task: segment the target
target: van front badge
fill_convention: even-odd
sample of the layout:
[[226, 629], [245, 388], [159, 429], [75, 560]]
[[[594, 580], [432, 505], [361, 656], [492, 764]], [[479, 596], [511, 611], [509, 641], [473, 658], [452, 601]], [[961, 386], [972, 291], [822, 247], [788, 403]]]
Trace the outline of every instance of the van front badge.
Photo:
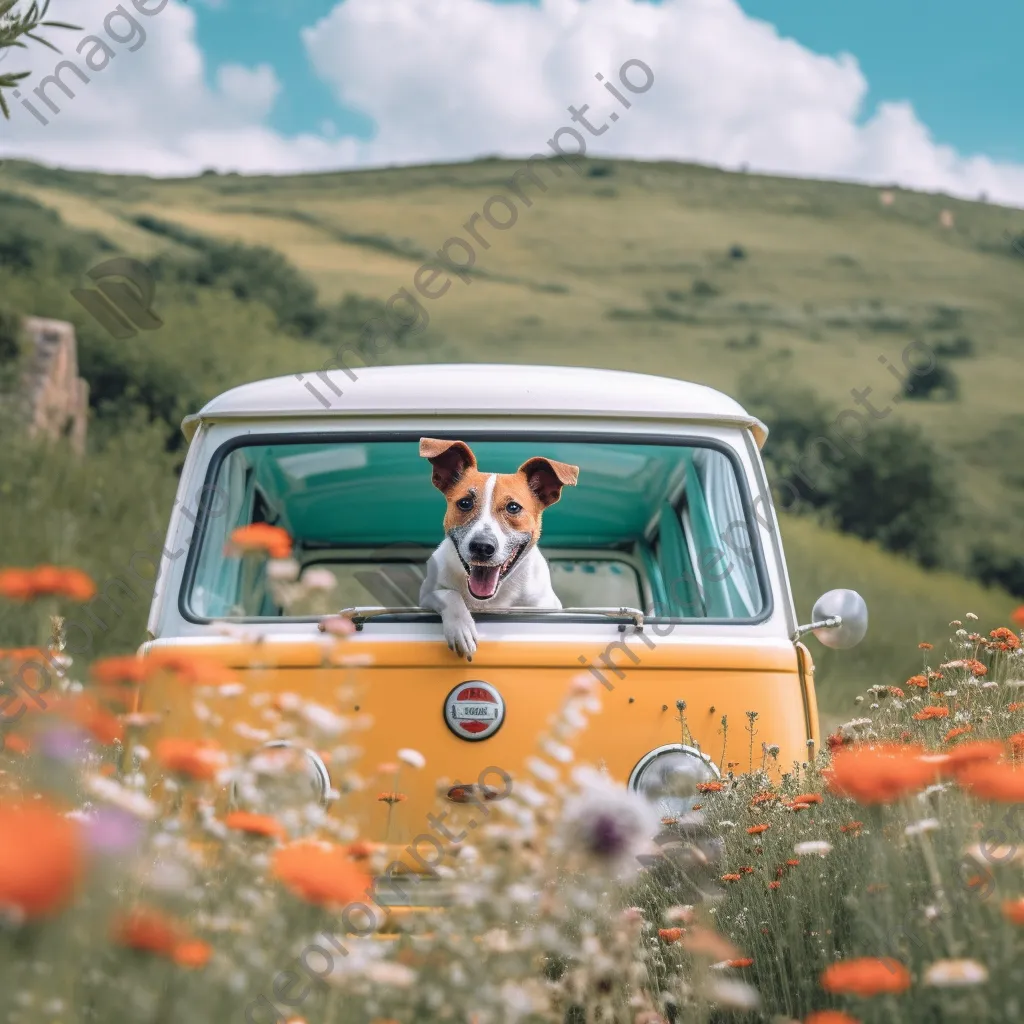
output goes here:
[[505, 705], [500, 693], [488, 683], [474, 680], [461, 683], [452, 690], [446, 698], [444, 708], [445, 721], [455, 735], [467, 741], [483, 740], [493, 735], [502, 725], [505, 714]]

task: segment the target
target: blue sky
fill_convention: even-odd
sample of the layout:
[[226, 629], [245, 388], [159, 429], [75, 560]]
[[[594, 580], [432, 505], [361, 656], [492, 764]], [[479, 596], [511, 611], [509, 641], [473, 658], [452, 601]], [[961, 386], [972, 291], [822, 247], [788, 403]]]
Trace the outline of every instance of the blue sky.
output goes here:
[[[964, 153], [980, 152], [1001, 160], [1024, 161], [1024, 71], [1019, 60], [1024, 31], [1024, 0], [831, 0], [740, 0], [740, 6], [749, 14], [772, 23], [783, 34], [822, 54], [853, 53], [870, 84], [865, 115], [881, 100], [908, 99], [939, 142], [949, 143]], [[217, 7], [200, 6], [197, 38], [213, 67], [224, 61], [252, 64], [269, 61], [285, 86], [271, 115], [271, 125], [286, 134], [317, 129], [326, 121], [334, 122], [340, 132], [370, 138], [375, 122], [363, 113], [339, 106], [327, 85], [312, 71], [298, 30], [329, 14], [338, 0], [222, 0]], [[536, 0], [490, 0], [497, 4]]]
[[[630, 61], [644, 61], [654, 82], [608, 131], [575, 136], [591, 155], [689, 161], [760, 172], [888, 184], [1024, 206], [1024, 98], [1017, 50], [1024, 35], [1024, 0], [677, 0], [166, 0], [159, 10], [137, 18], [144, 43], [113, 45], [110, 58], [45, 122], [17, 104], [0, 134], [0, 156], [21, 156], [63, 166], [159, 174], [193, 174], [203, 170], [285, 173], [472, 159], [486, 154], [517, 158], [550, 148], [552, 137], [566, 138], [569, 105], [591, 104], [595, 116], [610, 116], [613, 101], [598, 81], [612, 82]], [[125, 26], [106, 27], [117, 0], [53, 0], [52, 11], [83, 26], [78, 38], [62, 37], [65, 54], [74, 55], [96, 33], [126, 36]], [[8, 57], [11, 70], [28, 70], [36, 83], [52, 75], [55, 55], [37, 46]]]

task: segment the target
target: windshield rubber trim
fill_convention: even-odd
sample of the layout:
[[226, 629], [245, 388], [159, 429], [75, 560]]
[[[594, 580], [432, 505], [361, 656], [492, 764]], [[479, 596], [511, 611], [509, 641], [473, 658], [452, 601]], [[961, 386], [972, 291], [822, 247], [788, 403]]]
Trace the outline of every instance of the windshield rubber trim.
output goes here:
[[[774, 615], [775, 604], [750, 491], [739, 455], [732, 446], [711, 438], [660, 434], [626, 434], [619, 432], [596, 433], [580, 431], [557, 434], [559, 443], [596, 443], [706, 448], [719, 452], [729, 459], [739, 491], [758, 583], [763, 607], [757, 617], [729, 618], [645, 616], [645, 624], [748, 626], [763, 624]], [[359, 431], [330, 430], [310, 432], [247, 434], [228, 439], [212, 453], [205, 477], [206, 488], [211, 493], [223, 462], [230, 453], [240, 448], [264, 445], [310, 444], [336, 442], [359, 443], [388, 442], [418, 442], [424, 432], [407, 430]], [[178, 611], [184, 621], [198, 626], [224, 622], [243, 624], [298, 624], [318, 621], [322, 616], [288, 617], [284, 616], [206, 617], [193, 612], [189, 604], [202, 547], [206, 543], [209, 509], [205, 503], [200, 507], [193, 535], [198, 541], [190, 545], [178, 595]], [[460, 439], [469, 442], [551, 440], [550, 432], [542, 436], [536, 430], [508, 428], [503, 430], [475, 430], [460, 432]], [[482, 613], [473, 617], [482, 622], [495, 620], [529, 623], [534, 617]], [[388, 617], [388, 622], [424, 621], [425, 617]], [[572, 624], [589, 624], [592, 620], [581, 616], [571, 620]], [[441, 621], [438, 614], [432, 621]]]

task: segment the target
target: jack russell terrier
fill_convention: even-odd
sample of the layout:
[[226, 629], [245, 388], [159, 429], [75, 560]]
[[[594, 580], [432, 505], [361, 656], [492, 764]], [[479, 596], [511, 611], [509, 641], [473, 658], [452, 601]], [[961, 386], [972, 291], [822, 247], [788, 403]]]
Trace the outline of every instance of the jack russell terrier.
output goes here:
[[421, 607], [440, 612], [446, 641], [450, 649], [471, 661], [479, 640], [471, 612], [518, 606], [558, 609], [562, 607], [551, 586], [549, 566], [537, 547], [543, 510], [559, 500], [562, 486], [577, 484], [578, 467], [538, 457], [528, 460], [513, 474], [489, 474], [479, 471], [473, 451], [462, 441], [421, 438], [419, 454], [432, 463], [432, 483], [445, 495], [448, 505], [444, 521], [446, 538], [429, 558], [419, 598]]

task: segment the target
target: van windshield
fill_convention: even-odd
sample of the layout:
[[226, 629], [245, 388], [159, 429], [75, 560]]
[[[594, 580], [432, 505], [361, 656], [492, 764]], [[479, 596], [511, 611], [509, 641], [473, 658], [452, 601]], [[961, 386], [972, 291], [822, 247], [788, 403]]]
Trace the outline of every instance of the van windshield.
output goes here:
[[[560, 500], [544, 511], [540, 549], [550, 564], [553, 587], [564, 609], [625, 607], [663, 619], [746, 622], [762, 619], [770, 607], [750, 499], [736, 455], [727, 447], [705, 441], [505, 440], [475, 439], [467, 433], [463, 438], [472, 447], [482, 472], [513, 473], [531, 457], [540, 456], [579, 467], [578, 485], [563, 488]], [[301, 596], [282, 605], [278, 588], [267, 577], [267, 564], [230, 554], [226, 549], [232, 530], [253, 523], [270, 523], [289, 532], [301, 574], [316, 568], [321, 588], [328, 572], [332, 610], [357, 607], [417, 607], [426, 561], [444, 537], [445, 498], [431, 483], [431, 465], [418, 454], [418, 435], [399, 440], [352, 440], [352, 436], [296, 435], [262, 443], [248, 436], [226, 444], [215, 454], [207, 482], [218, 496], [218, 514], [200, 518], [183, 585], [181, 609], [192, 621], [315, 617], [318, 611]]]

